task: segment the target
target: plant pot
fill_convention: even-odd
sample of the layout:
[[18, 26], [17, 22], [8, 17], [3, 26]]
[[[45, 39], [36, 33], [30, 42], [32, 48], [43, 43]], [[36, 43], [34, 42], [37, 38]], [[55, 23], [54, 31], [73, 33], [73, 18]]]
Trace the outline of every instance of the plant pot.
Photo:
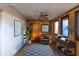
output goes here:
[[25, 44], [27, 39], [24, 39], [24, 43], [22, 44]]
[[31, 44], [31, 40], [30, 39], [28, 43]]
[[31, 42], [31, 40], [27, 39], [27, 43], [30, 44]]

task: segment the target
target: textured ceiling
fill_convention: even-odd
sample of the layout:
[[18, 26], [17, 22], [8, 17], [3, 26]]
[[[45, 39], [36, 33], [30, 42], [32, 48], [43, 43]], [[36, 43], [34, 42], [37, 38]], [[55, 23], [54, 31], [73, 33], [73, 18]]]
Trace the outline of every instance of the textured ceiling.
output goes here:
[[30, 16], [28, 17], [33, 17], [33, 18], [37, 16], [39, 16], [40, 12], [47, 12], [50, 18], [50, 20], [60, 15], [73, 8], [79, 4], [76, 3], [17, 3], [19, 4], [11, 5], [19, 11], [19, 12], [23, 14], [23, 16], [27, 17]]

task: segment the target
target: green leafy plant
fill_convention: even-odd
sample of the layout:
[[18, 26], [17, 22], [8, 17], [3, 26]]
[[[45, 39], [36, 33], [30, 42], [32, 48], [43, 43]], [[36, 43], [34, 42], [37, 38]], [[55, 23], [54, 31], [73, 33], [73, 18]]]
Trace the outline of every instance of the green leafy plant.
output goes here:
[[27, 27], [24, 33], [24, 39], [29, 38], [27, 39], [31, 40], [31, 34], [32, 30], [31, 27]]

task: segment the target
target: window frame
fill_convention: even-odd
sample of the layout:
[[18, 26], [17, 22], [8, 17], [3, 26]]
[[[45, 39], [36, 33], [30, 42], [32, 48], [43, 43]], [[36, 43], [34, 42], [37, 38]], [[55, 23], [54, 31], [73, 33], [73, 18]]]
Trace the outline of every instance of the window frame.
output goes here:
[[[50, 32], [50, 28], [49, 24], [41, 24], [41, 32], [44, 33], [49, 33]], [[42, 31], [42, 26], [48, 26], [48, 32]]]
[[66, 38], [70, 37], [69, 36], [69, 29], [68, 32], [68, 36], [63, 36], [63, 29], [62, 31], [63, 27], [63, 24], [62, 26], [64, 18], [68, 18], [68, 27], [69, 25], [69, 15], [65, 15], [67, 16], [63, 16], [61, 19], [61, 35]]
[[[58, 35], [55, 33], [55, 22], [58, 22], [58, 28], [59, 28], [59, 19], [58, 19], [54, 21], [54, 34]], [[58, 33], [59, 33], [59, 29], [58, 29]]]

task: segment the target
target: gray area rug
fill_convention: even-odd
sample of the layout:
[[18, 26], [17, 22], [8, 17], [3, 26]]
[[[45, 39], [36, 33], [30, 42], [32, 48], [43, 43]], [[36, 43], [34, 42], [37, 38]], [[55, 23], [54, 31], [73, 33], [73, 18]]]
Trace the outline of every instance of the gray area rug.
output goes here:
[[53, 48], [52, 50], [49, 45], [41, 44], [30, 44], [24, 54], [24, 56], [59, 56], [59, 54], [56, 50], [56, 49]]

